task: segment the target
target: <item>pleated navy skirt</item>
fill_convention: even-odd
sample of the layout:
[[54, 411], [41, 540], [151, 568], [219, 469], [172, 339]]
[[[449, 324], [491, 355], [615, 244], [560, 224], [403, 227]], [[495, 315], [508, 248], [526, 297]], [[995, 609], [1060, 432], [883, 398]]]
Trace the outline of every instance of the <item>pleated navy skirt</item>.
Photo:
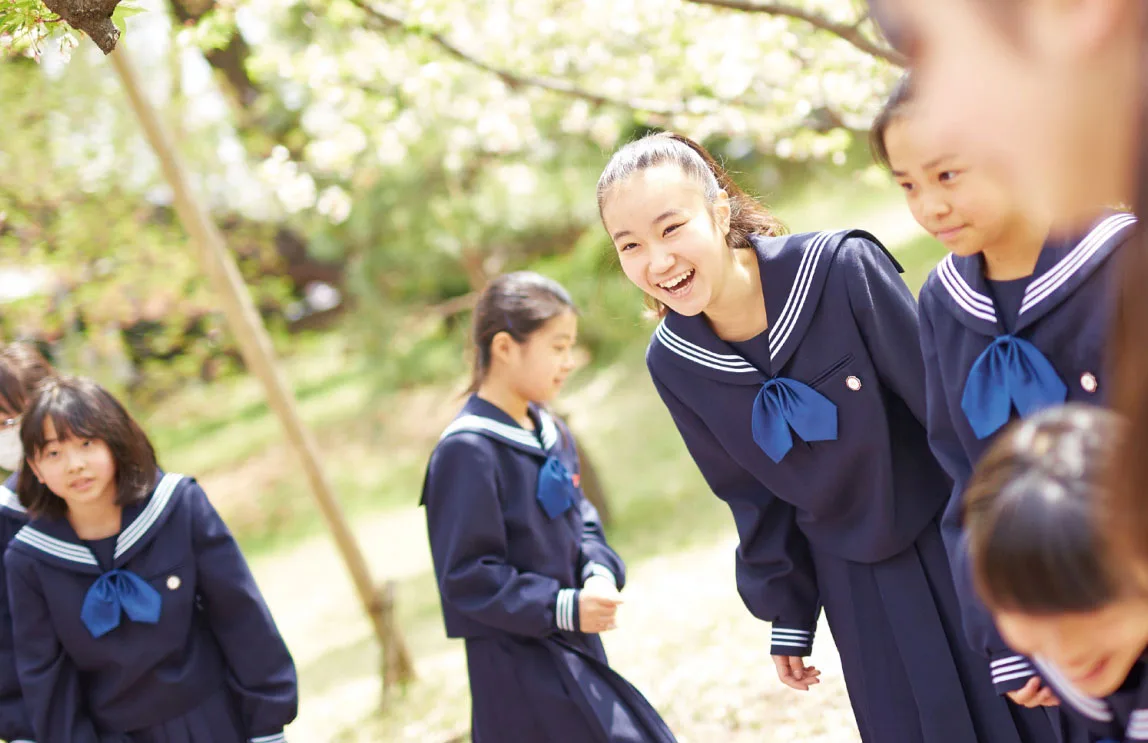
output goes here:
[[230, 692], [224, 688], [214, 693], [197, 706], [180, 716], [147, 728], [123, 733], [100, 736], [102, 743], [171, 743], [247, 743], [243, 724]]
[[813, 556], [826, 617], [841, 659], [848, 693], [863, 742], [870, 743], [1061, 743], [1046, 709], [1028, 709], [1011, 704], [993, 689], [987, 660], [972, 650], [965, 641], [953, 579], [937, 522], [933, 523], [904, 551], [879, 563], [856, 563], [815, 550]]
[[472, 741], [478, 743], [676, 743], [673, 734], [642, 694], [608, 666], [603, 646], [598, 636], [564, 632], [541, 640], [507, 635], [465, 640], [472, 701]]

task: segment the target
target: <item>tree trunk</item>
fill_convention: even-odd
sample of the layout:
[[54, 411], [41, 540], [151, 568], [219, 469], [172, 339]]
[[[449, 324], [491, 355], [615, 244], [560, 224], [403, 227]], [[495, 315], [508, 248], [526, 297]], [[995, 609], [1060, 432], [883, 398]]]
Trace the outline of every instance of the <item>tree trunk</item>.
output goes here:
[[[395, 624], [384, 619], [386, 613], [364, 557], [322, 466], [315, 440], [298, 415], [295, 399], [275, 358], [270, 338], [222, 236], [202, 203], [193, 192], [169, 131], [144, 93], [135, 70], [122, 44], [109, 56], [135, 113], [172, 189], [176, 208], [182, 222], [199, 250], [204, 267], [218, 294], [229, 327], [236, 339], [248, 368], [259, 379], [288, 440], [304, 470], [317, 503], [345, 563], [363, 608], [371, 620], [381, 651], [385, 654], [393, 643], [401, 648], [405, 646]], [[383, 685], [408, 682], [413, 677], [413, 670], [409, 664], [398, 663], [393, 679], [383, 679]]]

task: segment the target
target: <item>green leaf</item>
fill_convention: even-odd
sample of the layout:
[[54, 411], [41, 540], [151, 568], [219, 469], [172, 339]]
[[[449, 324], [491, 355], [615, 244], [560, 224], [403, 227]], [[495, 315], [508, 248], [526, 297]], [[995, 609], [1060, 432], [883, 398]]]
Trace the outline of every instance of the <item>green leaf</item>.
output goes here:
[[112, 21], [121, 33], [126, 33], [126, 19], [135, 15], [145, 12], [145, 8], [130, 2], [121, 2], [114, 11], [112, 17]]

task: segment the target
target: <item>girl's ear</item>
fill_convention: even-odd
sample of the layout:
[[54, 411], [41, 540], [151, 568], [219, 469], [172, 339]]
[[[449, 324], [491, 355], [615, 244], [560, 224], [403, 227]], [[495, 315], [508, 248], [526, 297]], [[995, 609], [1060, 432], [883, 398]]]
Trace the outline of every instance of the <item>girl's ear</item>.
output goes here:
[[712, 209], [713, 216], [715, 223], [720, 230], [723, 236], [728, 236], [731, 226], [732, 209], [729, 197], [725, 190], [720, 190], [713, 204]]
[[509, 332], [505, 331], [501, 331], [493, 337], [491, 344], [491, 361], [498, 360], [505, 363], [509, 358], [513, 348], [517, 345], [516, 342]]

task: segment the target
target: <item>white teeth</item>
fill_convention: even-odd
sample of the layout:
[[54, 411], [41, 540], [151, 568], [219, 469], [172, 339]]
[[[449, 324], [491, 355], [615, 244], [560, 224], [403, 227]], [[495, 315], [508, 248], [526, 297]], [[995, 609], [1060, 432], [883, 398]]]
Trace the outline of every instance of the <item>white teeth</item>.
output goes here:
[[658, 286], [666, 290], [672, 290], [687, 280], [693, 274], [693, 268], [683, 273], [664, 282], [659, 283]]

